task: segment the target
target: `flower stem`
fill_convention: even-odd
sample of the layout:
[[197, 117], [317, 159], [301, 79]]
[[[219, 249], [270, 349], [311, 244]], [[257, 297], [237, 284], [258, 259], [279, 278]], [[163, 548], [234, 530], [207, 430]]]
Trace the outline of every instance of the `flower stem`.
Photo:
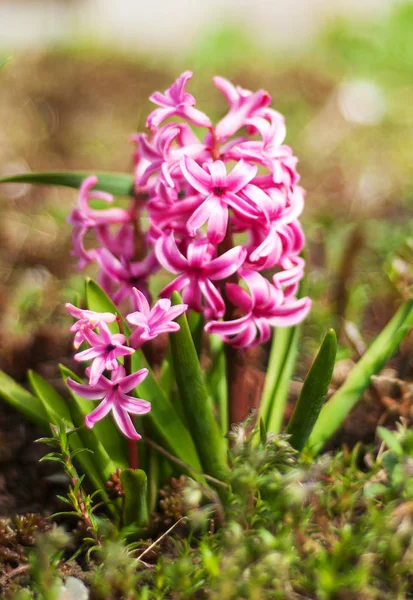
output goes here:
[[135, 470], [139, 469], [139, 459], [137, 442], [136, 440], [128, 439], [128, 460], [129, 468]]

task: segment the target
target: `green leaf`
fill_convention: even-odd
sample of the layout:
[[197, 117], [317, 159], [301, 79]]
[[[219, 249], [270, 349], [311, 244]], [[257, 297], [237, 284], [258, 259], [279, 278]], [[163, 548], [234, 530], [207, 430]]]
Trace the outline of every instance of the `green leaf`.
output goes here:
[[41, 401], [17, 383], [10, 377], [0, 370], [0, 396], [9, 404], [20, 412], [27, 418], [47, 431], [49, 428], [49, 418], [46, 411], [43, 406]]
[[[195, 442], [202, 465], [206, 473], [219, 478], [227, 469], [225, 461], [225, 448], [222, 436], [212, 410], [212, 405], [209, 398], [198, 357], [185, 314], [182, 314], [176, 321], [180, 326], [180, 330], [169, 335], [169, 340], [175, 376], [192, 437]], [[172, 305], [181, 304], [182, 300], [178, 293], [174, 292], [172, 296]]]
[[78, 189], [85, 178], [91, 175], [97, 175], [98, 181], [94, 189], [106, 192], [119, 196], [133, 196], [134, 179], [131, 175], [120, 173], [102, 173], [80, 172], [61, 172], [39, 173], [26, 173], [7, 177], [0, 180], [0, 184], [5, 183], [12, 183], [16, 182], [23, 183], [60, 186], [68, 187]]
[[[119, 316], [122, 316], [113, 302], [96, 282], [92, 279], [86, 277], [85, 282], [85, 289], [86, 303], [89, 309], [98, 312], [111, 312]], [[114, 325], [117, 327], [116, 322]]]
[[291, 435], [289, 441], [293, 448], [300, 452], [303, 449], [307, 442], [326, 399], [333, 372], [335, 362], [337, 347], [337, 338], [334, 330], [330, 329], [326, 334], [316, 357], [307, 375], [302, 388], [293, 414], [286, 430], [286, 433]]
[[309, 440], [309, 445], [314, 452], [319, 452], [328, 440], [340, 426], [349, 412], [355, 405], [365, 390], [369, 386], [372, 376], [380, 372], [380, 371], [395, 352], [413, 324], [413, 299], [403, 304], [388, 324], [376, 338], [352, 370], [344, 383], [323, 407]]
[[[211, 336], [210, 341], [210, 346], [212, 362], [211, 366], [205, 375], [206, 382], [209, 394], [213, 398], [219, 417], [219, 424], [225, 447], [228, 447], [228, 439], [225, 437], [229, 430], [228, 399], [228, 390], [226, 374], [226, 358], [224, 350], [224, 344], [218, 336]], [[219, 344], [216, 343], [218, 339]]]
[[[200, 472], [201, 466], [194, 443], [189, 432], [185, 427], [172, 404], [161, 388], [144, 356], [142, 351], [136, 351], [132, 356], [132, 371], [136, 372], [139, 368], [148, 368], [148, 377], [139, 386], [139, 396], [151, 403], [151, 412], [145, 416], [157, 437], [170, 452]], [[89, 279], [86, 283], [86, 293], [87, 305], [90, 310], [118, 312], [113, 303], [95, 281]], [[124, 322], [124, 329], [125, 335], [129, 336], [129, 329]], [[203, 479], [201, 476], [191, 473], [195, 479]]]
[[400, 442], [396, 437], [395, 433], [385, 428], [380, 426], [377, 430], [379, 435], [382, 440], [391, 451], [397, 456], [403, 456], [403, 448]]
[[147, 477], [145, 472], [141, 470], [123, 469], [120, 474], [120, 479], [124, 493], [124, 499], [122, 521], [123, 526], [135, 525], [139, 527], [143, 527], [147, 526], [149, 518], [146, 496], [147, 488]]
[[301, 330], [300, 325], [295, 327], [279, 328], [274, 332], [265, 382], [260, 408], [259, 414], [263, 419], [268, 431], [278, 433], [281, 431], [290, 381], [294, 371], [297, 356], [299, 339]]
[[198, 357], [200, 356], [202, 348], [202, 343], [204, 328], [204, 319], [203, 315], [192, 310], [190, 310], [187, 318], [189, 327], [191, 334], [197, 353]]
[[[294, 327], [282, 328], [276, 329], [273, 336], [263, 393], [261, 399], [258, 418], [263, 418], [267, 430], [276, 433], [280, 433], [282, 427], [289, 386], [294, 370], [298, 352], [298, 344], [301, 333], [302, 326], [298, 325]], [[298, 294], [299, 299], [304, 297], [307, 289], [307, 280], [305, 276], [301, 282]]]
[[71, 417], [68, 405], [65, 401], [51, 385], [37, 373], [29, 369], [28, 373], [28, 377], [30, 385], [33, 391], [42, 403], [50, 421], [57, 426], [63, 418], [70, 427], [73, 427], [73, 423]]

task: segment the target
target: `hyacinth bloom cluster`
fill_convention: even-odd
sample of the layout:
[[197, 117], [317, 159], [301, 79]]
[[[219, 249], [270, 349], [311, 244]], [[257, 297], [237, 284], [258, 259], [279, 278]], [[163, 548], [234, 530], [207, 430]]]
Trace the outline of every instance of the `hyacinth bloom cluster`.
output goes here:
[[[92, 190], [97, 178], [86, 178], [80, 191], [78, 208], [72, 212], [74, 251], [82, 265], [95, 260], [100, 266], [100, 283], [117, 304], [127, 299], [139, 314], [132, 313], [127, 320], [138, 328], [130, 341], [135, 348], [152, 337], [142, 320], [149, 310], [148, 279], [163, 266], [174, 278], [161, 292], [159, 310], [172, 310], [166, 302], [175, 290], [179, 291], [189, 308], [203, 314], [206, 320], [205, 331], [221, 335], [223, 340], [237, 348], [246, 348], [266, 342], [271, 336], [271, 327], [296, 325], [306, 317], [312, 303], [309, 298], [297, 298], [299, 284], [304, 272], [304, 261], [299, 257], [305, 242], [299, 219], [304, 203], [304, 193], [296, 169], [297, 160], [284, 141], [286, 131], [283, 116], [269, 107], [272, 98], [264, 91], [252, 92], [236, 86], [220, 76], [212, 80], [229, 105], [228, 113], [214, 126], [208, 116], [196, 108], [195, 98], [185, 89], [193, 73], [185, 72], [163, 93], [156, 92], [149, 99], [157, 106], [147, 119], [148, 132], [133, 135], [135, 195], [128, 208], [111, 207], [98, 210], [91, 207], [90, 200], [97, 199], [112, 203], [112, 197]], [[79, 340], [83, 335], [94, 350], [85, 355], [98, 363], [90, 369], [94, 374], [111, 364], [112, 356], [126, 351], [119, 337], [111, 356], [102, 354], [93, 334], [85, 334], [81, 323], [76, 331]], [[85, 249], [85, 236], [90, 231], [94, 231], [97, 247]], [[149, 225], [144, 232], [141, 225], [141, 215], [147, 216]], [[100, 335], [105, 336], [108, 321], [102, 321]]]
[[[151, 405], [146, 401], [127, 394], [142, 384], [149, 372], [145, 368], [129, 374], [119, 360], [128, 357], [146, 341], [153, 339], [160, 334], [177, 331], [180, 326], [173, 320], [187, 310], [187, 305], [182, 304], [171, 307], [170, 300], [159, 300], [151, 309], [144, 295], [134, 287], [133, 292], [140, 309], [126, 316], [126, 320], [135, 328], [128, 341], [123, 333], [111, 333], [108, 324], [119, 320], [114, 313], [101, 313], [80, 309], [70, 304], [66, 304], [67, 311], [77, 320], [70, 330], [75, 333], [73, 346], [78, 350], [83, 343], [89, 347], [75, 354], [75, 360], [82, 362], [87, 360], [91, 365], [85, 370], [89, 380], [88, 385], [80, 384], [69, 377], [68, 386], [79, 396], [92, 400], [101, 400], [98, 406], [86, 418], [86, 425], [89, 429], [111, 412], [116, 423], [123, 434], [130, 439], [140, 440], [141, 436], [136, 430], [130, 415], [144, 415], [150, 411]], [[105, 376], [105, 372], [110, 372], [110, 379]]]

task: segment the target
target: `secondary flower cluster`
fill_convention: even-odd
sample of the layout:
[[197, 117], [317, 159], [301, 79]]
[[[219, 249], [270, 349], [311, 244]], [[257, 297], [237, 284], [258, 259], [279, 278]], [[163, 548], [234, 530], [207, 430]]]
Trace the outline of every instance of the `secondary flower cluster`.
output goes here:
[[[89, 385], [80, 384], [69, 377], [68, 385], [79, 396], [92, 400], [101, 400], [100, 405], [86, 417], [86, 426], [90, 428], [111, 411], [117, 425], [124, 435], [131, 439], [141, 439], [134, 426], [130, 415], [143, 415], [150, 411], [151, 405], [147, 401], [127, 395], [144, 381], [148, 374], [148, 370], [144, 368], [132, 374], [127, 374], [124, 366], [119, 362], [120, 358], [130, 357], [142, 344], [154, 338], [160, 334], [179, 330], [179, 325], [173, 320], [187, 310], [187, 305], [183, 304], [172, 306], [168, 299], [160, 299], [151, 309], [144, 295], [134, 287], [133, 292], [138, 310], [128, 315], [126, 319], [134, 328], [128, 343], [124, 334], [111, 332], [109, 324], [119, 322], [119, 318], [111, 312], [101, 313], [81, 309], [66, 303], [67, 311], [77, 320], [71, 328], [74, 335], [74, 346], [77, 350], [84, 343], [90, 347], [75, 354], [76, 361], [92, 361], [86, 372], [89, 378]], [[102, 374], [108, 370], [112, 376], [110, 380]]]
[[[82, 265], [95, 259], [101, 267], [101, 283], [117, 304], [129, 297], [132, 287], [136, 287], [148, 298], [148, 278], [161, 266], [176, 276], [161, 292], [161, 297], [168, 299], [174, 290], [180, 291], [186, 304], [195, 311], [202, 312], [207, 322], [205, 331], [222, 335], [223, 340], [240, 348], [261, 344], [270, 339], [270, 327], [295, 325], [307, 315], [311, 304], [309, 298], [296, 298], [305, 265], [300, 253], [304, 245], [304, 236], [298, 219], [303, 209], [304, 195], [296, 170], [296, 159], [284, 141], [286, 133], [283, 116], [269, 107], [272, 98], [262, 90], [254, 92], [237, 87], [219, 76], [212, 81], [229, 103], [229, 112], [214, 126], [207, 115], [195, 108], [195, 98], [185, 90], [192, 73], [184, 72], [163, 95], [157, 91], [150, 98], [158, 107], [147, 118], [149, 132], [133, 135], [134, 151], [135, 197], [128, 209], [112, 208], [100, 210], [92, 209], [88, 201], [95, 199], [112, 202], [112, 196], [91, 190], [98, 180], [90, 176], [80, 190], [79, 207], [74, 210], [70, 220], [74, 227], [74, 250]], [[90, 250], [85, 249], [84, 238], [89, 229], [95, 232], [100, 247]], [[143, 211], [149, 216], [149, 229], [143, 233], [139, 222]], [[270, 281], [260, 273], [269, 269], [275, 272]], [[193, 127], [206, 130], [201, 141]]]

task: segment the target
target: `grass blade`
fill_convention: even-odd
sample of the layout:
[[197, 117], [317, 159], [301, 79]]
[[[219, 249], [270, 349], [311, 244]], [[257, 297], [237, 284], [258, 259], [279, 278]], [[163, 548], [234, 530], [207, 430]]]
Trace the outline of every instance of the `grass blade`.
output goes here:
[[333, 372], [335, 362], [337, 347], [337, 338], [334, 330], [330, 329], [326, 334], [324, 338], [318, 353], [306, 377], [293, 413], [287, 428], [285, 432], [291, 435], [289, 442], [296, 450], [301, 451], [306, 444], [315, 424], [326, 399]]
[[309, 440], [309, 446], [315, 452], [319, 452], [339, 427], [347, 415], [357, 402], [370, 383], [371, 377], [379, 372], [395, 352], [413, 324], [413, 299], [403, 304], [384, 329], [376, 338], [368, 349], [352, 370], [344, 383], [325, 405], [322, 410]]

